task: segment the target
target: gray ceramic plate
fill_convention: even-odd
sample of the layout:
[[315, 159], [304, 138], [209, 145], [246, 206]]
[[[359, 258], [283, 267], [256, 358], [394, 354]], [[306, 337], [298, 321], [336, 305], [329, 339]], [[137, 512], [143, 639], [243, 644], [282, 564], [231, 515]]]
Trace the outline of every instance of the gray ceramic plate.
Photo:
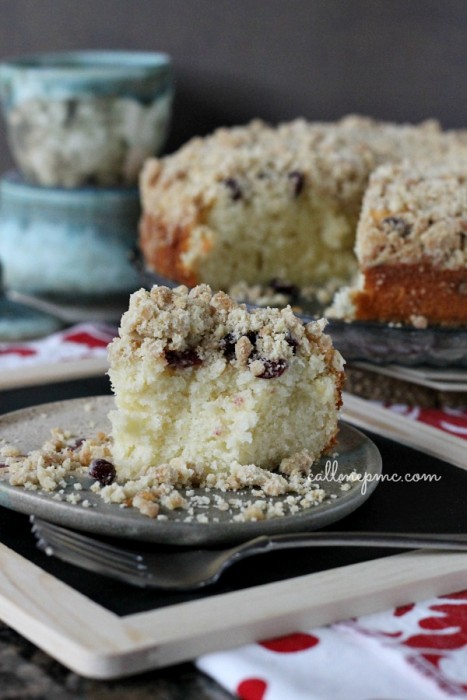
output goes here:
[[[245, 540], [264, 534], [315, 530], [335, 522], [351, 513], [367, 499], [377, 485], [382, 465], [378, 449], [365, 435], [345, 424], [341, 424], [337, 449], [337, 470], [326, 468], [326, 458], [312, 468], [315, 475], [322, 469], [322, 479], [318, 485], [325, 490], [326, 498], [322, 503], [292, 515], [287, 513], [283, 516], [256, 522], [237, 522], [230, 511], [221, 511], [210, 505], [198, 507], [194, 514], [205, 516], [207, 522], [185, 522], [185, 511], [166, 511], [167, 520], [150, 519], [135, 509], [104, 503], [100, 497], [89, 490], [93, 480], [87, 477], [79, 478], [82, 485], [81, 497], [92, 504], [88, 508], [63, 501], [54, 500], [51, 494], [35, 491], [9, 485], [6, 471], [0, 468], [0, 505], [23, 513], [30, 514], [69, 527], [101, 535], [174, 545], [212, 545]], [[88, 437], [100, 430], [109, 431], [107, 415], [113, 404], [113, 397], [104, 396], [46, 404], [10, 413], [0, 417], [0, 438], [17, 446], [25, 453], [39, 447], [49, 437], [51, 428], [58, 427], [70, 430], [77, 437]], [[345, 477], [354, 471], [365, 476], [365, 489], [361, 482], [351, 482]], [[244, 500], [252, 499], [251, 493], [247, 489], [227, 495]], [[64, 493], [75, 493], [73, 485], [78, 479], [72, 478]], [[216, 493], [213, 488], [210, 493], [200, 490], [200, 495], [212, 496]], [[341, 489], [343, 484], [350, 487], [346, 490]], [[273, 500], [285, 500], [285, 496]]]

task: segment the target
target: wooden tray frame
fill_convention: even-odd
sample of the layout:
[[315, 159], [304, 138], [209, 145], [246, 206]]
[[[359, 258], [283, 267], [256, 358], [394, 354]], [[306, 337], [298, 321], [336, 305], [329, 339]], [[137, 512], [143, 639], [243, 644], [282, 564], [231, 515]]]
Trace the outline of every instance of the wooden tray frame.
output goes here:
[[466, 554], [413, 552], [396, 555], [238, 591], [121, 617], [107, 610], [6, 547], [0, 544], [0, 616], [6, 623], [57, 660], [80, 675], [98, 679], [113, 679], [193, 659], [203, 654], [322, 625], [467, 588]]
[[[193, 659], [203, 654], [322, 625], [467, 588], [467, 556], [460, 553], [409, 552], [312, 574], [125, 616], [118, 616], [99, 605], [5, 546], [0, 544], [0, 619], [67, 667], [83, 676], [99, 679], [117, 678]], [[461, 468], [467, 468], [466, 442], [430, 427], [413, 422], [355, 397], [345, 396], [344, 418], [350, 422], [438, 457]]]

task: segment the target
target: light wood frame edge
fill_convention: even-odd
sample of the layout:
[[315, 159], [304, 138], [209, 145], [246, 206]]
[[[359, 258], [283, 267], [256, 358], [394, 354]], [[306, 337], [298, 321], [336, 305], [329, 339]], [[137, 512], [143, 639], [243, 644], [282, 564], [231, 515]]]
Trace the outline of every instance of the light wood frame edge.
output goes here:
[[462, 469], [467, 469], [467, 443], [465, 439], [455, 436], [435, 427], [406, 417], [365, 399], [343, 392], [343, 400], [342, 419], [353, 425], [435, 457]]
[[467, 559], [465, 554], [414, 552], [395, 555], [229, 593], [122, 617], [115, 615], [6, 547], [0, 544], [0, 619], [79, 675], [99, 679], [116, 678], [193, 659], [202, 654], [288, 633], [295, 630], [302, 630], [467, 588]]

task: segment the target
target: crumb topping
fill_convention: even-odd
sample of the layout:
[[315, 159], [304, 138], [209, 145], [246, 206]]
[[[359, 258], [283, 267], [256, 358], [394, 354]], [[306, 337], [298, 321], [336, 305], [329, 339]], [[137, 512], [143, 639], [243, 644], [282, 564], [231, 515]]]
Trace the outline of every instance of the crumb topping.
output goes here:
[[351, 115], [335, 122], [310, 122], [300, 119], [274, 127], [257, 119], [244, 126], [219, 129], [207, 137], [192, 139], [175, 153], [159, 159], [148, 159], [142, 172], [141, 183], [144, 208], [148, 211], [159, 210], [167, 221], [175, 220], [183, 225], [196, 221], [222, 191], [227, 199], [238, 204], [249, 200], [253, 189], [260, 187], [268, 188], [280, 178], [292, 198], [300, 197], [305, 186], [315, 189], [338, 202], [354, 209], [359, 207], [361, 196], [370, 172], [381, 163], [399, 161], [405, 158], [434, 162], [456, 157], [460, 150], [465, 150], [466, 140], [460, 132], [443, 132], [436, 121], [427, 121], [417, 125], [387, 123], [360, 116]]
[[189, 290], [185, 285], [172, 289], [156, 285], [149, 291], [142, 289], [131, 295], [129, 309], [122, 317], [119, 335], [111, 344], [109, 349], [111, 365], [146, 355], [158, 360], [161, 364], [175, 370], [204, 365], [219, 360], [235, 364], [239, 367], [248, 367], [253, 376], [260, 378], [273, 378], [281, 375], [297, 355], [306, 358], [319, 351], [328, 356], [331, 350], [329, 340], [324, 333], [325, 321], [311, 322], [305, 326], [294, 314], [290, 306], [282, 309], [257, 309], [251, 312], [242, 304], [238, 304], [223, 292], [213, 293], [209, 285], [200, 285]]
[[421, 169], [406, 163], [399, 165], [385, 165], [376, 170], [371, 177], [363, 202], [362, 213], [357, 231], [356, 252], [361, 269], [384, 264], [413, 264], [425, 261], [442, 269], [467, 268], [467, 159], [463, 166], [456, 164]]

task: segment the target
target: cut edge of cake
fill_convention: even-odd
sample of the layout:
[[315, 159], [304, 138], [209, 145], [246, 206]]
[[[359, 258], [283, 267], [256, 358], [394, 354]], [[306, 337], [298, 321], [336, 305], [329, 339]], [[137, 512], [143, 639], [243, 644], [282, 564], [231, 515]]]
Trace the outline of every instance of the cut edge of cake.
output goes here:
[[372, 174], [363, 202], [358, 228], [355, 248], [360, 272], [358, 284], [339, 291], [326, 315], [331, 318], [409, 324], [423, 329], [430, 325], [458, 325], [467, 323], [467, 164], [453, 163], [442, 166], [421, 169], [409, 163], [383, 165]]

